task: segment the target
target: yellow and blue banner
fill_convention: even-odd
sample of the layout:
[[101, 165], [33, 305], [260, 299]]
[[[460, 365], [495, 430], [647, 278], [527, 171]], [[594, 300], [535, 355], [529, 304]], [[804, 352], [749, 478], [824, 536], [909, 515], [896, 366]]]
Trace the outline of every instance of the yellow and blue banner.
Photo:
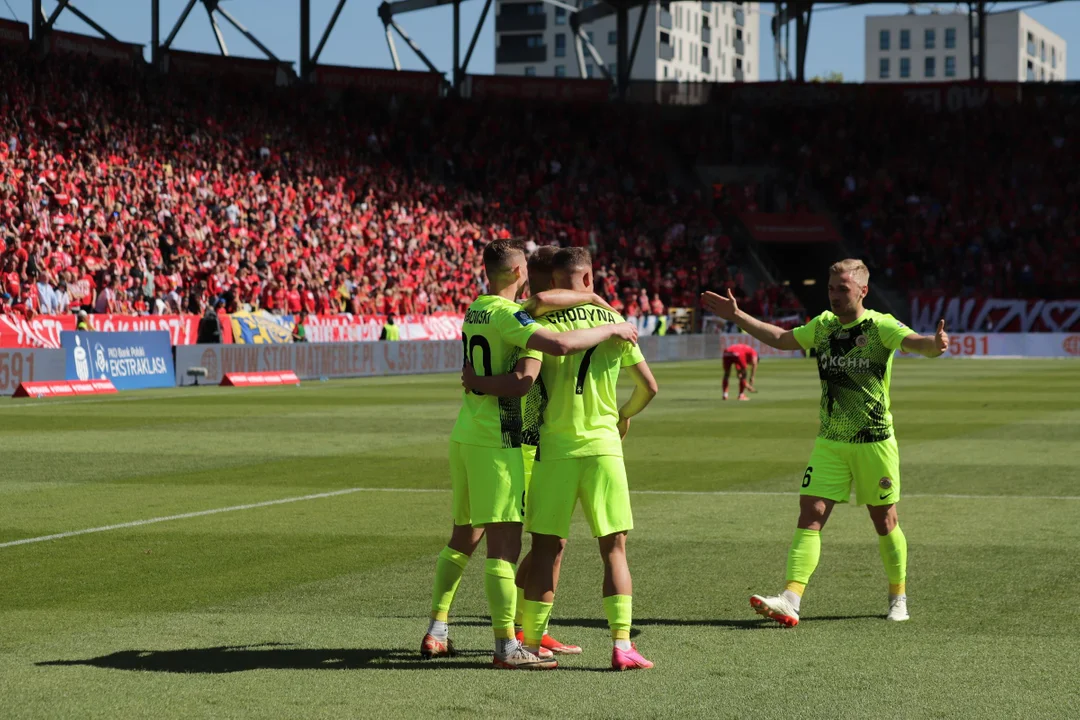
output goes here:
[[291, 332], [294, 320], [292, 315], [279, 316], [263, 311], [257, 312], [240, 312], [229, 315], [233, 333], [233, 342], [239, 344], [279, 344], [292, 342]]

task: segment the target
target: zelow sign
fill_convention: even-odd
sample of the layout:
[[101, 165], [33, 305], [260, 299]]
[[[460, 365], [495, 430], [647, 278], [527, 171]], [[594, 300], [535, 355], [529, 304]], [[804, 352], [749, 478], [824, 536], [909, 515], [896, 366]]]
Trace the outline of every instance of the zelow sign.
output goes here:
[[1041, 332], [1070, 333], [1080, 332], [1080, 300], [1058, 300], [1054, 301], [1018, 299], [976, 298], [950, 298], [913, 294], [911, 298], [911, 325], [917, 332], [927, 333], [933, 331], [939, 319], [944, 318], [946, 322], [946, 329], [951, 332], [980, 331], [1018, 333]]

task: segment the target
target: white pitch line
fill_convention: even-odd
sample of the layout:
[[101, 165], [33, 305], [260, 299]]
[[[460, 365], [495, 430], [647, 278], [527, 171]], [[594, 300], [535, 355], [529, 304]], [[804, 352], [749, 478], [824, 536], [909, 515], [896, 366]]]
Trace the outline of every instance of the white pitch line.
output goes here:
[[[217, 514], [258, 508], [337, 496], [368, 490], [368, 488], [351, 488], [342, 490], [254, 503], [160, 517], [55, 534], [0, 543], [1, 548], [66, 538], [87, 534], [141, 526], [163, 522], [206, 516]], [[398, 492], [413, 492], [408, 489], [394, 489]], [[428, 490], [420, 489], [415, 492], [427, 492]]]
[[[82, 535], [218, 514], [339, 496], [361, 492], [430, 493], [445, 493], [445, 489], [419, 488], [376, 488], [359, 487], [328, 492], [180, 514], [134, 521], [99, 527], [66, 532], [0, 543], [0, 548], [16, 546], [67, 538]], [[939, 498], [965, 500], [1029, 500], [1052, 501], [1079, 501], [1080, 496], [1012, 495], [923, 494], [907, 494], [904, 498], [929, 499]], [[689, 491], [667, 490], [634, 490], [633, 495], [705, 496], [796, 496], [795, 492], [767, 491]]]

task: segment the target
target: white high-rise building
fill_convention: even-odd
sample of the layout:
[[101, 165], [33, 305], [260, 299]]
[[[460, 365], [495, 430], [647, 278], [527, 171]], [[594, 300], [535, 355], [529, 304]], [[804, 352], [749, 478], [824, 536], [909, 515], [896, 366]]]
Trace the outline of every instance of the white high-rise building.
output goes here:
[[[967, 13], [943, 13], [869, 16], [865, 20], [865, 82], [899, 82], [903, 83], [942, 82], [970, 79], [971, 59]], [[1066, 74], [1066, 42], [1022, 11], [989, 14], [986, 18], [986, 79], [990, 81], [1019, 82], [1033, 81], [1044, 82], [1065, 80]], [[977, 48], [978, 28], [976, 24], [974, 34]]]
[[[664, 1], [628, 10], [628, 57], [641, 11], [646, 14], [638, 51], [631, 72], [631, 80], [708, 82], [725, 81], [756, 81], [759, 75], [760, 17], [756, 2], [669, 2]], [[496, 0], [496, 74], [550, 77], [580, 77], [568, 12], [562, 8], [534, 0]], [[612, 75], [616, 76], [617, 47], [616, 18], [613, 14], [582, 26]], [[586, 77], [603, 77], [586, 48], [584, 55]], [[595, 0], [568, 0], [581, 2], [582, 9], [595, 5]]]

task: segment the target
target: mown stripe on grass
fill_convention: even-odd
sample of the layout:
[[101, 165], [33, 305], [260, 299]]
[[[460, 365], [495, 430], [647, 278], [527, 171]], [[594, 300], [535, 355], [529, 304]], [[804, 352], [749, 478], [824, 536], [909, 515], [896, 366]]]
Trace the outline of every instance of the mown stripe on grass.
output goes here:
[[[170, 521], [186, 519], [332, 497], [361, 492], [442, 493], [446, 489], [422, 488], [381, 488], [357, 487], [334, 491], [280, 499], [153, 518], [16, 540], [0, 543], [0, 548], [16, 546], [61, 539], [88, 534], [135, 527]], [[1074, 501], [1080, 500], [1080, 496], [1018, 495], [985, 495], [931, 493], [904, 495], [906, 499], [1009, 500]], [[795, 492], [771, 491], [690, 491], [668, 490], [634, 490], [632, 494], [675, 496], [795, 496]]]

